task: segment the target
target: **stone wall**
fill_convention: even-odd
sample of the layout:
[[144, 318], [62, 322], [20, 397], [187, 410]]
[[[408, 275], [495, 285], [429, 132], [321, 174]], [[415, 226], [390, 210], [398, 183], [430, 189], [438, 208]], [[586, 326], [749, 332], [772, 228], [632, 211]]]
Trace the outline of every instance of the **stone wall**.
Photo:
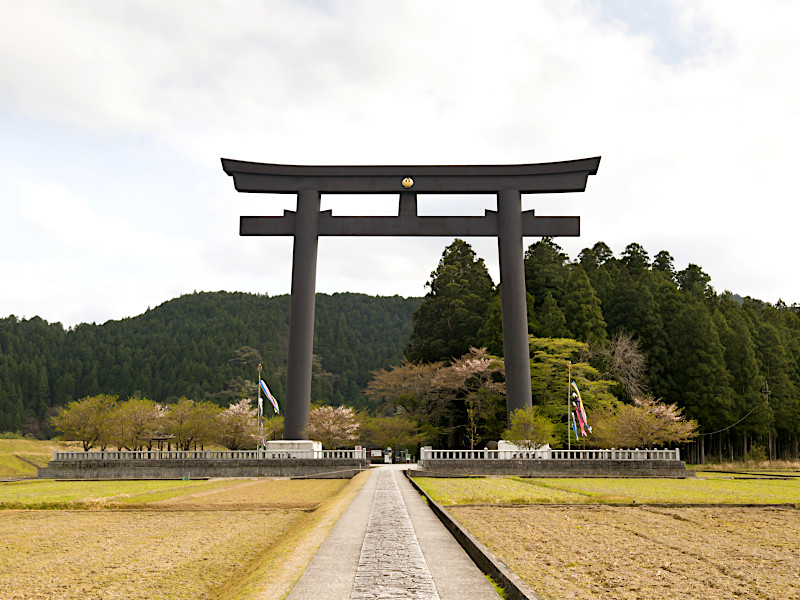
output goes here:
[[684, 461], [663, 460], [526, 460], [500, 459], [496, 460], [466, 459], [457, 460], [438, 459], [420, 461], [418, 470], [413, 476], [422, 476], [445, 477], [449, 475], [515, 475], [525, 477], [586, 477], [685, 478], [694, 476], [694, 472], [686, 470]]
[[368, 461], [359, 459], [214, 459], [195, 460], [183, 459], [179, 460], [162, 459], [158, 460], [68, 460], [50, 461], [47, 467], [39, 468], [38, 478], [67, 479], [171, 479], [223, 477], [283, 477], [350, 478], [363, 469], [369, 468]]

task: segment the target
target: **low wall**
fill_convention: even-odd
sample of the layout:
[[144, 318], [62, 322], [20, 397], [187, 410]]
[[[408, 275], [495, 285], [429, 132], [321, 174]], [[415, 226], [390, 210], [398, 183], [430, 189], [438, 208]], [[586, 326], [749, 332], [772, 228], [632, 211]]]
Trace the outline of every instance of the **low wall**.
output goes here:
[[363, 459], [221, 459], [89, 460], [85, 458], [81, 460], [51, 460], [47, 467], [39, 467], [38, 478], [67, 479], [171, 479], [225, 477], [301, 477], [324, 478], [350, 478], [362, 470], [370, 467], [368, 461]]
[[413, 479], [416, 471], [406, 470], [405, 474], [414, 488], [421, 494], [432, 511], [453, 536], [484, 574], [490, 577], [505, 590], [505, 598], [512, 600], [542, 600], [522, 579], [501, 561], [485, 546], [456, 521], [450, 514], [421, 488]]
[[677, 478], [694, 477], [694, 472], [687, 470], [684, 462], [676, 460], [567, 460], [501, 459], [493, 460], [471, 459], [434, 459], [420, 461], [418, 470], [413, 473], [414, 476], [423, 476], [444, 477], [450, 475], [515, 475], [525, 477], [551, 477], [555, 478], [590, 477]]

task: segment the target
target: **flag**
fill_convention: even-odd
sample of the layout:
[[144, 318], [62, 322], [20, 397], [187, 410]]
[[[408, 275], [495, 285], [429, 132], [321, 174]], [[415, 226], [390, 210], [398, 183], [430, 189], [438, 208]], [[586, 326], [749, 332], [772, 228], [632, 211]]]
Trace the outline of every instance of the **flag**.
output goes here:
[[263, 380], [260, 380], [260, 385], [261, 389], [265, 392], [265, 394], [270, 401], [274, 409], [276, 414], [280, 414], [279, 409], [278, 403], [269, 390], [267, 386]]
[[263, 415], [263, 400], [259, 393], [258, 400], [258, 409], [259, 417], [260, 419]]
[[577, 396], [577, 403], [576, 410], [580, 410], [582, 422], [586, 427], [591, 434], [592, 430], [591, 426], [589, 426], [583, 402], [579, 391], [575, 381], [573, 379], [570, 384], [574, 391], [573, 396]]
[[575, 419], [580, 427], [581, 435], [586, 436], [585, 422], [583, 420], [577, 404], [573, 403], [575, 414]]

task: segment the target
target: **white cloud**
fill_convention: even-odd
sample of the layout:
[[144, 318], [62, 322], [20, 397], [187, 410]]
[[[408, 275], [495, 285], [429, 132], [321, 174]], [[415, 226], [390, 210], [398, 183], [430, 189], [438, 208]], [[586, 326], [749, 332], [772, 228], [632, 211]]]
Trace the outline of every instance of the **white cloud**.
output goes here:
[[[794, 31], [800, 7], [781, 1], [676, 1], [664, 36], [605, 17], [598, 2], [484, 2], [374, 1], [289, 2], [33, 2], [6, 4], [0, 28], [0, 107], [9, 115], [84, 133], [162, 152], [159, 177], [174, 177], [180, 183], [143, 203], [143, 210], [169, 205], [178, 239], [113, 204], [132, 201], [111, 174], [92, 173], [107, 184], [108, 198], [77, 192], [66, 180], [29, 178], [42, 169], [31, 161], [20, 165], [29, 181], [12, 188], [11, 202], [63, 260], [84, 264], [91, 249], [102, 247], [92, 264], [129, 266], [129, 279], [118, 284], [169, 293], [222, 287], [276, 293], [288, 291], [291, 241], [237, 238], [238, 215], [281, 213], [293, 200], [237, 194], [219, 166], [219, 156], [268, 162], [345, 164], [538, 162], [603, 155], [600, 170], [584, 194], [528, 198], [524, 202], [540, 214], [582, 215], [582, 238], [560, 240], [571, 255], [601, 239], [620, 252], [628, 242], [639, 242], [652, 253], [668, 249], [680, 267], [695, 261], [711, 275], [713, 286], [769, 299], [800, 300], [800, 283], [785, 276], [791, 260], [794, 223], [800, 220], [792, 181], [800, 129], [800, 72], [795, 68], [800, 42]], [[377, 293], [420, 293], [447, 240], [358, 240], [321, 241], [319, 288]], [[368, 199], [327, 198], [337, 214], [364, 214], [374, 208]], [[682, 39], [681, 60], [664, 61], [658, 48], [668, 39]], [[476, 240], [493, 274], [497, 280], [494, 241]], [[200, 176], [175, 166], [189, 161], [203, 166]], [[83, 285], [91, 288], [91, 269], [80, 269]], [[148, 266], [148, 276], [136, 279], [137, 261]], [[447, 199], [429, 204], [448, 211]], [[51, 161], [77, 160], [47, 154]], [[192, 230], [182, 220], [191, 214]]]
[[171, 238], [138, 228], [118, 217], [103, 215], [94, 211], [86, 200], [78, 197], [55, 185], [41, 185], [28, 182], [21, 185], [19, 214], [51, 242], [64, 249], [71, 247], [83, 250], [91, 250], [96, 261], [111, 261], [125, 259], [161, 260], [167, 256], [174, 258], [191, 256], [196, 250], [197, 242]]

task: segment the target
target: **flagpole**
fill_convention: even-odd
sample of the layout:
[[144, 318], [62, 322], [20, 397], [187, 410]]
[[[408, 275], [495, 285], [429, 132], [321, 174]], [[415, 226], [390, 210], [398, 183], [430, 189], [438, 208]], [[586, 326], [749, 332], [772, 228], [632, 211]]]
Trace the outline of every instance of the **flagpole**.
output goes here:
[[258, 370], [258, 379], [257, 383], [258, 393], [259, 421], [259, 428], [260, 436], [259, 445], [263, 445], [264, 438], [263, 421], [263, 415], [261, 395], [262, 367], [261, 363], [259, 363], [257, 368]]
[[571, 361], [568, 361], [568, 370], [567, 393], [567, 414], [568, 418], [567, 425], [568, 451], [572, 450], [571, 449], [571, 425], [570, 394], [571, 372]]

